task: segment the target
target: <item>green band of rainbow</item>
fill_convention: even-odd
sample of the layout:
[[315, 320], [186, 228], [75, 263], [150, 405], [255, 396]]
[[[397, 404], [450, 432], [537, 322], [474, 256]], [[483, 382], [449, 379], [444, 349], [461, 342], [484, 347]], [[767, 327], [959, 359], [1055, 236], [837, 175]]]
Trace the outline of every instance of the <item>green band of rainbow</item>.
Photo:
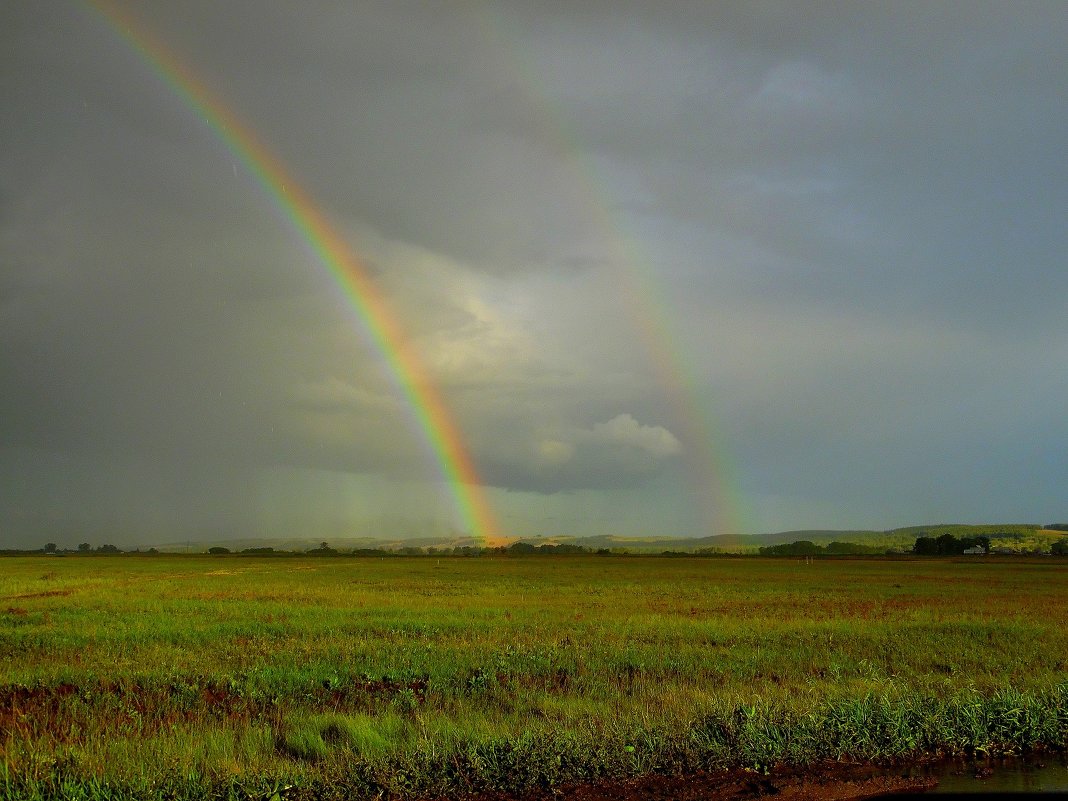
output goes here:
[[481, 480], [457, 427], [436, 385], [368, 271], [302, 187], [250, 129], [202, 81], [144, 26], [106, 0], [97, 0], [89, 5], [113, 29], [190, 109], [203, 118], [211, 130], [261, 186], [323, 263], [355, 310], [366, 331], [399, 386], [452, 491], [463, 522], [479, 540], [491, 546], [500, 543], [500, 533], [482, 487]]

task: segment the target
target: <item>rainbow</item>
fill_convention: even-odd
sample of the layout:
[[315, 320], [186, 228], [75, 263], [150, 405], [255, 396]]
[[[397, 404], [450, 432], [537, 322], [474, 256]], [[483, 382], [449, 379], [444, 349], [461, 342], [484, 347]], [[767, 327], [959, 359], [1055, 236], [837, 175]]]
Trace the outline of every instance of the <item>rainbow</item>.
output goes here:
[[500, 532], [473, 460], [433, 378], [423, 364], [389, 304], [363, 264], [307, 192], [239, 117], [150, 31], [131, 16], [105, 0], [93, 0], [88, 6], [124, 40], [192, 112], [204, 119], [210, 129], [258, 183], [324, 265], [357, 314], [367, 334], [396, 381], [453, 494], [463, 522], [477, 539], [490, 546], [502, 543]]
[[741, 520], [744, 501], [734, 487], [732, 464], [723, 438], [718, 432], [711, 400], [701, 398], [693, 370], [689, 368], [684, 351], [673, 332], [669, 303], [662, 297], [647, 258], [611, 210], [611, 200], [605, 197], [595, 167], [586, 157], [578, 137], [571, 133], [564, 117], [553, 106], [536, 73], [518, 45], [519, 37], [508, 33], [506, 20], [488, 4], [471, 7], [470, 18], [491, 51], [496, 51], [498, 70], [513, 77], [534, 112], [535, 130], [530, 132], [565, 158], [574, 177], [573, 189], [587, 210], [590, 222], [609, 250], [610, 261], [622, 269], [616, 287], [637, 330], [656, 381], [684, 429], [679, 431], [702, 535], [743, 533]]

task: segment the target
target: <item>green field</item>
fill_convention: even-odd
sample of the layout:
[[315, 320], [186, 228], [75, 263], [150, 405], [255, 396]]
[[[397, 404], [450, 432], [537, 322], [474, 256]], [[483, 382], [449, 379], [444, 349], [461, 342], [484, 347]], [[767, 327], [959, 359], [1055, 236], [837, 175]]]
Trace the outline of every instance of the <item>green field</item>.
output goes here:
[[307, 798], [446, 797], [493, 789], [512, 792], [627, 775], [840, 759], [909, 759], [935, 754], [1065, 747], [1068, 742], [1068, 630], [1062, 617], [1068, 595], [1068, 561], [1051, 558], [780, 560], [748, 558], [546, 557], [409, 558], [87, 557], [38, 557], [0, 560], [0, 798]]

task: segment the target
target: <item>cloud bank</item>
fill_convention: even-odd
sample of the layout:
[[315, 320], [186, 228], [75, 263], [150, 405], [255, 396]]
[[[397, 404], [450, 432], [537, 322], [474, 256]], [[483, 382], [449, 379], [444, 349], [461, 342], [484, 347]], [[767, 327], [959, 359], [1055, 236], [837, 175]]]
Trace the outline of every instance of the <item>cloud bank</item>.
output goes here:
[[[931, 521], [1052, 520], [1064, 518], [1066, 350], [1066, 100], [1068, 21], [1057, 3], [908, 3], [897, 6], [607, 3], [464, 6], [326, 3], [303, 13], [251, 3], [151, 2], [128, 7], [215, 90], [294, 174], [367, 265], [442, 392], [506, 529], [526, 535], [612, 533], [708, 534], [700, 488], [715, 480], [741, 529], [888, 526]], [[232, 533], [452, 530], [463, 525], [412, 412], [357, 314], [312, 252], [229, 150], [97, 15], [49, 0], [0, 10], [0, 131], [0, 376], [0, 540], [7, 545], [115, 534], [129, 543]]]

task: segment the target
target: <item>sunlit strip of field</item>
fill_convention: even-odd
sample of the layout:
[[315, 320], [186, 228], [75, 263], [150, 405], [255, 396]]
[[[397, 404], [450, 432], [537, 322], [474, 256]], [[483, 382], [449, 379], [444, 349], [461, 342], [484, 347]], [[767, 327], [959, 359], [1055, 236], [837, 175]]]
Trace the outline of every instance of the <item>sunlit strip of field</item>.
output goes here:
[[13, 558], [0, 561], [0, 797], [266, 797], [287, 786], [278, 798], [449, 795], [491, 789], [510, 791], [613, 776], [838, 758], [909, 758], [932, 753], [1064, 746], [1068, 740], [1068, 631], [1052, 611], [1064, 606], [1068, 564], [1059, 559], [857, 560], [670, 559], [625, 557], [335, 558], [149, 557]]

